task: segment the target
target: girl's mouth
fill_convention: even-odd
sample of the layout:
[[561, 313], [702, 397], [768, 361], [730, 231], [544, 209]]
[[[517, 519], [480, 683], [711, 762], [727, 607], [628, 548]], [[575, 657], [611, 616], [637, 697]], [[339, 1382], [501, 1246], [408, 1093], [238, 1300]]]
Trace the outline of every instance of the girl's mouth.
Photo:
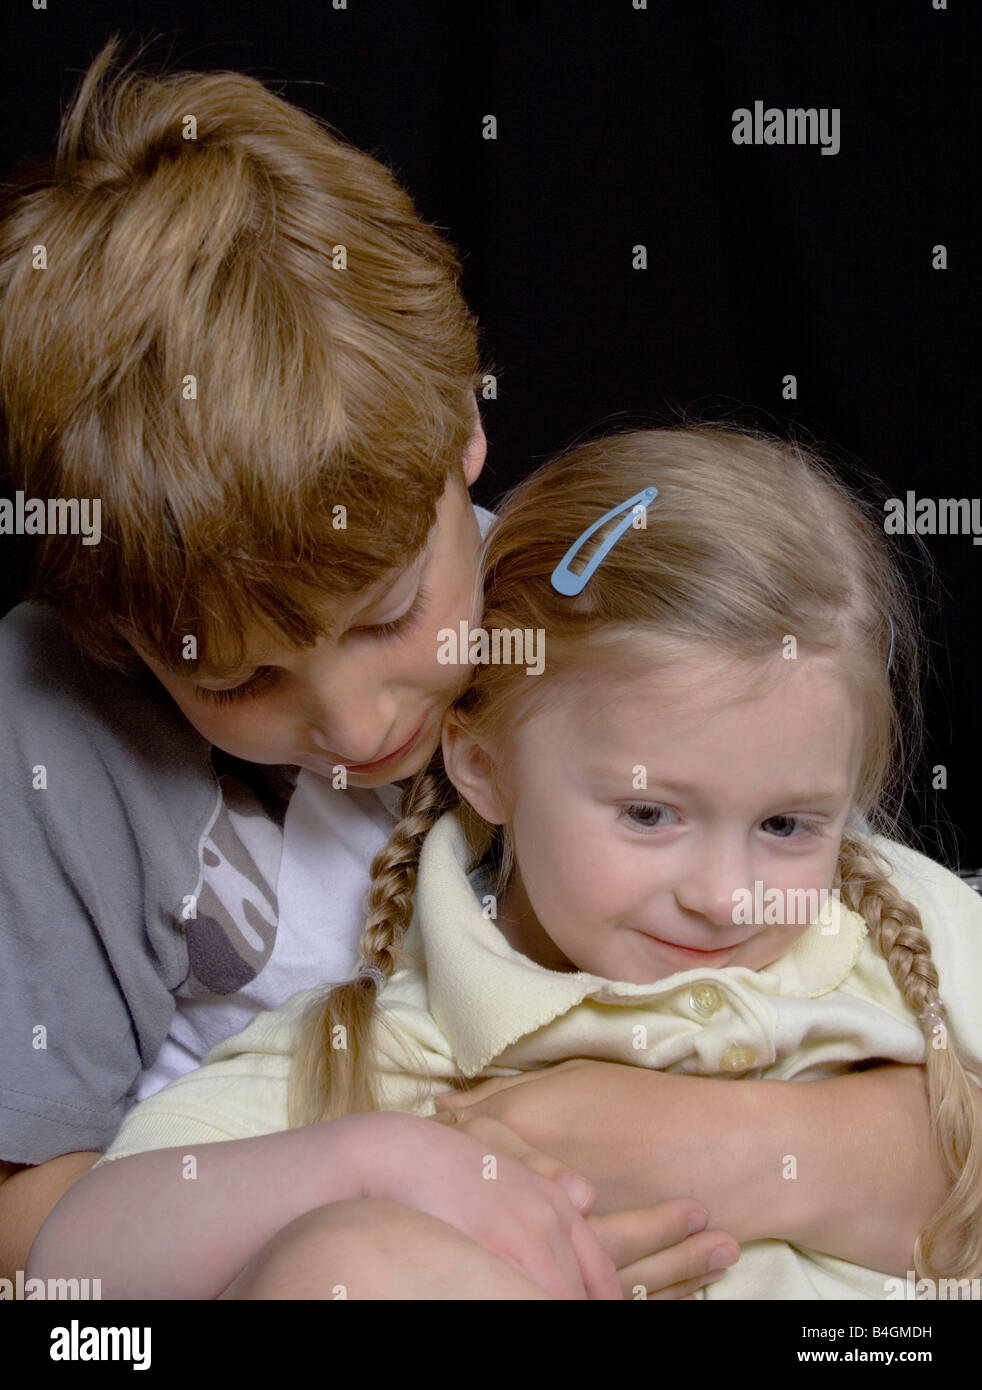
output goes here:
[[692, 958], [707, 961], [727, 955], [737, 948], [743, 942], [736, 942], [724, 947], [708, 950], [685, 946], [659, 938], [649, 933], [642, 933], [651, 940], [666, 948]]

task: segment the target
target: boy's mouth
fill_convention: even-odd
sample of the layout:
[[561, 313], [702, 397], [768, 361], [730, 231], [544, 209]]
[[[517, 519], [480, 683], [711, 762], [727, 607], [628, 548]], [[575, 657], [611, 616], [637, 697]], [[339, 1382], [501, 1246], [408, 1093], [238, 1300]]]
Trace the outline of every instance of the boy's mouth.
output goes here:
[[326, 768], [337, 766], [343, 766], [350, 772], [366, 774], [372, 773], [394, 764], [409, 753], [418, 741], [428, 722], [428, 717], [425, 717], [407, 741], [389, 753], [378, 759], [367, 762], [355, 763], [336, 755], [309, 754], [310, 761]]

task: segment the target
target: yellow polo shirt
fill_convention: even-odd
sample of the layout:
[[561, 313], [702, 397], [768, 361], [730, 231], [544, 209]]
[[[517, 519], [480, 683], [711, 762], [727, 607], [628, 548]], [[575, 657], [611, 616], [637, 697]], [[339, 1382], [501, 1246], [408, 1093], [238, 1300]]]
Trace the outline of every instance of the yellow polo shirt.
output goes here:
[[[651, 984], [617, 983], [588, 974], [551, 972], [513, 949], [488, 918], [467, 874], [469, 850], [457, 815], [449, 812], [431, 829], [422, 849], [414, 920], [403, 945], [410, 962], [394, 973], [379, 996], [387, 1027], [377, 1027], [382, 1108], [433, 1114], [435, 1097], [457, 1077], [478, 1078], [517, 1074], [572, 1057], [587, 1057], [691, 1075], [810, 1081], [847, 1073], [856, 1062], [876, 1058], [911, 1064], [925, 1061], [925, 1037], [894, 983], [861, 917], [831, 901], [825, 926], [815, 922], [768, 970], [694, 968]], [[304, 991], [277, 1010], [258, 1015], [243, 1031], [213, 1049], [199, 1069], [182, 1076], [133, 1109], [101, 1162], [144, 1150], [249, 1137], [287, 1129], [287, 1082], [300, 1013], [317, 991]], [[877, 840], [898, 891], [919, 908], [939, 973], [950, 1028], [982, 1074], [982, 899], [956, 876], [907, 847]], [[740, 1261], [700, 1296], [712, 1299], [880, 1299], [892, 1296], [887, 1275], [775, 1240], [745, 1244]], [[793, 1182], [787, 1156], [768, 1155], [762, 1162], [784, 1164]], [[720, 1161], [726, 1162], [725, 1137], [721, 1136]]]

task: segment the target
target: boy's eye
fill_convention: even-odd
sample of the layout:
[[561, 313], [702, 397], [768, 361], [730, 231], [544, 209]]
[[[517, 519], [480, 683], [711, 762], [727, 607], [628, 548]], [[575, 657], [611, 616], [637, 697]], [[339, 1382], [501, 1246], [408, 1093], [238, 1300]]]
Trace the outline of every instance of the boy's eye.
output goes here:
[[[195, 694], [202, 700], [222, 705], [251, 698], [264, 692], [274, 681], [276, 674], [276, 667], [260, 667], [249, 679], [240, 685], [222, 690], [213, 690], [203, 687], [196, 687]], [[350, 633], [361, 634], [383, 640], [393, 638], [409, 630], [417, 623], [429, 600], [429, 592], [421, 585], [412, 605], [402, 616], [388, 623], [363, 626], [350, 629]]]
[[677, 813], [670, 808], [661, 804], [643, 803], [635, 803], [619, 809], [621, 816], [633, 825], [642, 829], [649, 829], [672, 823], [671, 818], [677, 818]]
[[425, 587], [421, 585], [411, 606], [403, 615], [393, 621], [381, 624], [368, 625], [351, 628], [349, 632], [367, 635], [384, 640], [397, 636], [411, 629], [417, 622], [425, 609], [430, 595]]
[[261, 666], [249, 679], [239, 686], [221, 690], [213, 690], [203, 687], [196, 687], [195, 694], [200, 698], [208, 702], [224, 705], [237, 701], [249, 699], [261, 693], [270, 686], [275, 678], [275, 668]]

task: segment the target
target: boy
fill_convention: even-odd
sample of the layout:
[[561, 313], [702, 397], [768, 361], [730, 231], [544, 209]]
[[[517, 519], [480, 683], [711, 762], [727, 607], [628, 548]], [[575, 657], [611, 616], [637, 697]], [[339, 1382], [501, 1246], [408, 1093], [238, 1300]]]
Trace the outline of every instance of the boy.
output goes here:
[[[480, 619], [475, 557], [491, 515], [472, 510], [465, 489], [480, 473], [486, 446], [472, 395], [479, 378], [475, 326], [457, 291], [457, 260], [383, 169], [247, 78], [226, 72], [107, 82], [118, 44], [111, 41], [93, 63], [65, 120], [55, 164], [10, 187], [0, 211], [0, 351], [4, 456], [24, 497], [99, 500], [101, 532], [97, 545], [34, 523], [32, 597], [0, 622], [2, 789], [0, 1040], [0, 1275], [21, 1267], [44, 1216], [113, 1136], [128, 1105], [199, 1062], [209, 1048], [299, 989], [345, 975], [355, 961], [370, 862], [391, 828], [401, 781], [426, 764], [467, 669], [439, 665], [437, 631]], [[814, 1155], [815, 1182], [793, 1196], [803, 1236], [826, 1231], [824, 1193], [837, 1203], [828, 1252], [905, 1271], [911, 1240], [945, 1192], [942, 1169], [926, 1146], [926, 1106], [918, 1068], [819, 1084], [807, 1108], [781, 1085], [734, 1087], [616, 1067], [621, 1131], [596, 1172], [610, 1172], [607, 1206], [616, 1210], [719, 1184], [710, 1138], [737, 1130], [755, 1138], [729, 1166], [720, 1211], [773, 1213], [792, 1194], [761, 1179], [757, 1147], [767, 1121], [780, 1149]], [[892, 1189], [864, 1150], [827, 1155], [818, 1096], [850, 1117], [890, 1101], [889, 1122], [923, 1174], [920, 1209], [912, 1210], [909, 1168]], [[608, 1065], [578, 1064], [537, 1080], [535, 1112], [566, 1161], [603, 1126], [567, 1122], [612, 1089]], [[637, 1122], [639, 1104], [677, 1128], [674, 1165], [631, 1194], [617, 1166], [646, 1178], [651, 1139]], [[670, 1123], [650, 1087], [671, 1086]], [[842, 1171], [858, 1196], [854, 1209], [842, 1201]], [[505, 1091], [506, 1105], [529, 1094], [525, 1085]]]

